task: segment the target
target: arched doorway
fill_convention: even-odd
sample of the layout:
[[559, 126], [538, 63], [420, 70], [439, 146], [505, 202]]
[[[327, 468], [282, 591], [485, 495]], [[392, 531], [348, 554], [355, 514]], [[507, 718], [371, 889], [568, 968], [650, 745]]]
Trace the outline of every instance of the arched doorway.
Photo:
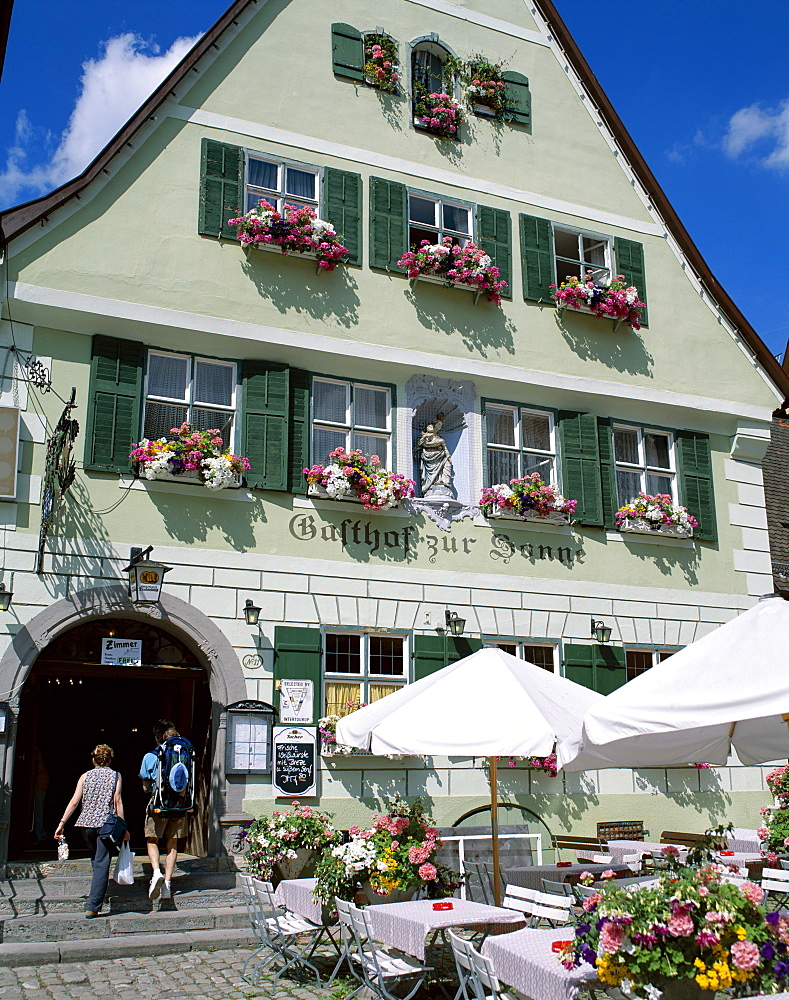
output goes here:
[[[142, 755], [153, 747], [151, 729], [157, 718], [169, 718], [194, 743], [203, 774], [188, 852], [206, 854], [205, 801], [211, 738], [210, 696], [207, 672], [187, 645], [156, 623], [109, 617], [89, 620], [61, 634], [40, 653], [22, 689], [12, 804], [9, 854], [12, 860], [35, 857], [38, 851], [52, 856], [51, 835], [80, 774], [90, 766], [89, 752], [98, 743], [108, 743], [115, 752], [114, 765], [123, 777], [124, 804], [132, 836], [132, 848], [144, 852], [143, 820], [147, 797], [137, 776]], [[100, 664], [103, 638], [141, 641], [142, 664], [138, 666], [109, 666]], [[81, 850], [80, 837], [69, 837], [73, 850]], [[50, 835], [43, 843], [36, 842], [41, 829]]]

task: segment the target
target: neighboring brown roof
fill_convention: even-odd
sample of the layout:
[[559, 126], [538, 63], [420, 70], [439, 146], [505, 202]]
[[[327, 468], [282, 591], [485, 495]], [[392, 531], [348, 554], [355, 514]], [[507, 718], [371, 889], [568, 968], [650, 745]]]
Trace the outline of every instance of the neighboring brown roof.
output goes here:
[[5, 0], [0, 6], [0, 79], [2, 75], [10, 27], [11, 16], [13, 7], [13, 0]]
[[[551, 0], [533, 0], [553, 31], [633, 170], [706, 289], [740, 333], [764, 369], [785, 396], [789, 396], [789, 373], [783, 369], [712, 273], [607, 97]], [[5, 242], [27, 230], [86, 187], [150, 118], [206, 52], [245, 9], [258, 0], [236, 0], [229, 9], [196, 44], [141, 108], [125, 125], [82, 174], [47, 195], [0, 213], [0, 238]]]

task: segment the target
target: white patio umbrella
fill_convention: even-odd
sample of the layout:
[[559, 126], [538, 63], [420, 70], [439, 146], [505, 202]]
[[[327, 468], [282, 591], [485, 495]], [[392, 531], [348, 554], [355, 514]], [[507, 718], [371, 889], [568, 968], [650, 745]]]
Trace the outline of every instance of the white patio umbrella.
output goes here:
[[494, 869], [494, 893], [497, 904], [500, 899], [496, 774], [497, 756], [548, 756], [558, 741], [568, 741], [580, 731], [583, 714], [603, 697], [581, 686], [495, 648], [485, 648], [340, 719], [335, 736], [338, 743], [370, 750], [378, 754], [405, 754], [467, 757], [482, 756], [490, 757], [491, 817]]
[[559, 765], [570, 771], [610, 767], [669, 766], [700, 762], [724, 764], [733, 748], [743, 764], [757, 764], [789, 756], [789, 604], [778, 595], [770, 595], [744, 613], [640, 675], [590, 708], [584, 717], [582, 729], [559, 743], [557, 750]]

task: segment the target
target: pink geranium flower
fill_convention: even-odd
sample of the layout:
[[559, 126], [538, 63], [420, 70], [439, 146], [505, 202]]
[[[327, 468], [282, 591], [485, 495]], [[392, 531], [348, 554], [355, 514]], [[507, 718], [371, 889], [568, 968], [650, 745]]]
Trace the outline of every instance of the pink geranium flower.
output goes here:
[[754, 943], [750, 941], [737, 941], [731, 947], [732, 964], [736, 967], [742, 970], [751, 970], [756, 968], [760, 965], [761, 958], [758, 946]]

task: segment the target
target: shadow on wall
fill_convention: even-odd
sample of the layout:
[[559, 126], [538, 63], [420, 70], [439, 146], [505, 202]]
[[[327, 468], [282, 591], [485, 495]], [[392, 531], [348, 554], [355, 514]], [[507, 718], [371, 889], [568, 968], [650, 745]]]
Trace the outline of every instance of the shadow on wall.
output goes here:
[[169, 536], [185, 543], [206, 542], [210, 531], [221, 531], [223, 538], [233, 550], [242, 552], [253, 549], [256, 545], [254, 529], [255, 522], [266, 522], [262, 499], [254, 493], [252, 503], [228, 501], [225, 497], [211, 495], [212, 491], [203, 488], [198, 495], [189, 495], [157, 493], [148, 494], [152, 504], [160, 514]]
[[468, 349], [473, 350], [486, 358], [491, 351], [505, 351], [511, 355], [515, 353], [515, 325], [505, 314], [502, 308], [481, 297], [476, 305], [473, 304], [473, 289], [446, 287], [418, 280], [414, 287], [406, 289], [406, 296], [414, 306], [417, 318], [424, 327], [450, 336], [459, 335]]
[[696, 545], [691, 549], [672, 548], [656, 553], [657, 544], [649, 544], [649, 539], [642, 536], [640, 542], [636, 533], [629, 534], [625, 532], [621, 535], [624, 542], [633, 556], [658, 568], [663, 575], [669, 577], [674, 576], [678, 571], [682, 573], [687, 583], [692, 586], [698, 584], [698, 569], [701, 560], [700, 553]]
[[640, 333], [622, 323], [614, 333], [614, 321], [574, 311], [568, 307], [562, 314], [556, 309], [555, 322], [565, 340], [576, 355], [582, 360], [597, 361], [624, 374], [653, 376], [652, 367], [655, 360], [648, 350]]
[[285, 254], [268, 250], [261, 250], [253, 248], [239, 251], [245, 258], [240, 261], [241, 268], [255, 285], [261, 298], [268, 298], [282, 315], [293, 312], [309, 315], [315, 319], [324, 320], [331, 318], [339, 325], [349, 329], [358, 324], [358, 312], [360, 301], [355, 277], [347, 266], [341, 265], [333, 271], [316, 273], [317, 266], [314, 259], [301, 257], [297, 254]]

